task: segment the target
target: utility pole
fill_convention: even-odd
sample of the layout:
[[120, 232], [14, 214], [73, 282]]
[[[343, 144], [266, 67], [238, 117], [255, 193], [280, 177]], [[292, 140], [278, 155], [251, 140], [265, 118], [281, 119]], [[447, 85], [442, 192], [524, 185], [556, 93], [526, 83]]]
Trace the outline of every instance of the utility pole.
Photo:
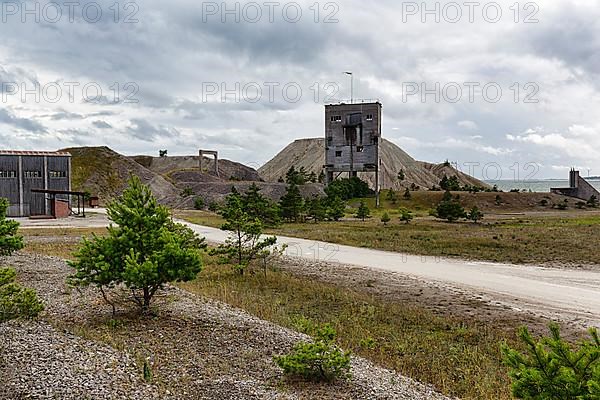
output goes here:
[[345, 74], [350, 76], [351, 78], [351, 104], [353, 104], [353, 74], [354, 73], [346, 71], [348, 72], [344, 72]]

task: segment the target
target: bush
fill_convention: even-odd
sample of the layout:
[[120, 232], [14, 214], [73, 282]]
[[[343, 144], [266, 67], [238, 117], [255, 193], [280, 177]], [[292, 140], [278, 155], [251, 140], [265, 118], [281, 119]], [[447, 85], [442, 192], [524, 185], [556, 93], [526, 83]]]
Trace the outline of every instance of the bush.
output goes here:
[[6, 321], [11, 319], [20, 318], [35, 318], [44, 308], [42, 302], [37, 298], [36, 292], [32, 289], [24, 288], [15, 282], [16, 272], [12, 269], [3, 267], [0, 271], [0, 322]]
[[214, 202], [209, 203], [208, 208], [208, 210], [212, 212], [216, 212], [218, 211], [220, 206], [219, 205], [218, 203], [213, 201]]
[[482, 219], [484, 218], [484, 216], [483, 212], [481, 212], [477, 206], [474, 206], [467, 215], [467, 218], [476, 223]]
[[203, 210], [205, 207], [205, 203], [203, 198], [201, 197], [196, 197], [194, 200], [194, 208], [197, 210]]
[[388, 225], [386, 224], [392, 220], [387, 212], [383, 212], [385, 213], [381, 216], [381, 221], [384, 225]]
[[402, 208], [401, 210], [400, 208], [400, 220], [405, 223], [408, 224], [414, 219], [412, 212], [406, 209]]
[[317, 330], [313, 343], [302, 342], [295, 345], [291, 354], [284, 356], [276, 356], [274, 359], [278, 366], [283, 369], [285, 374], [302, 378], [307, 380], [332, 382], [337, 379], [344, 379], [350, 377], [350, 352], [345, 352], [336, 347], [334, 343], [336, 335], [335, 331], [330, 325], [326, 324]]
[[590, 329], [591, 339], [580, 343], [578, 348], [574, 350], [561, 338], [558, 324], [550, 324], [550, 336], [536, 342], [526, 328], [521, 328], [519, 336], [526, 346], [526, 354], [522, 353], [505, 345], [501, 346], [505, 364], [510, 368], [509, 374], [512, 380], [512, 391], [514, 396], [520, 399], [537, 400], [549, 400], [576, 399], [587, 400], [600, 399], [600, 341], [596, 329]]
[[369, 187], [368, 184], [357, 177], [339, 179], [331, 182], [325, 190], [326, 194], [331, 197], [338, 197], [343, 200], [349, 200], [355, 198], [365, 197], [375, 194]]
[[13, 220], [6, 219], [6, 212], [10, 203], [4, 198], [0, 198], [0, 256], [7, 256], [18, 250], [22, 249], [24, 245], [22, 236], [16, 235], [19, 227], [19, 223]]
[[194, 192], [192, 188], [191, 187], [187, 187], [183, 189], [181, 193], [181, 197], [188, 197], [194, 195]]

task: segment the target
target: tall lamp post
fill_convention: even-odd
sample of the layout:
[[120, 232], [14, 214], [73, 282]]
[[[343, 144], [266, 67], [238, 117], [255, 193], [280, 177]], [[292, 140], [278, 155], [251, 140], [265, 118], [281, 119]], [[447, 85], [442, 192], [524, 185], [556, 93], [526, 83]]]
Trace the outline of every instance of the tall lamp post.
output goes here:
[[351, 104], [353, 104], [353, 73], [351, 72], [344, 72], [345, 74], [350, 76], [351, 78]]

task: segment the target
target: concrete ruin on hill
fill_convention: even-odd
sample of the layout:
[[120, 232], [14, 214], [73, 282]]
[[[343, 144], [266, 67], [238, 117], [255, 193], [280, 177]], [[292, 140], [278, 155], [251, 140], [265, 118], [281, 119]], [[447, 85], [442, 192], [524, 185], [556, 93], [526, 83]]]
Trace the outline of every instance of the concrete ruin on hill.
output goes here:
[[570, 172], [569, 182], [570, 186], [567, 188], [551, 188], [551, 192], [557, 194], [577, 198], [588, 201], [594, 196], [598, 199], [600, 199], [600, 192], [588, 182], [580, 176], [580, 172], [573, 168]]

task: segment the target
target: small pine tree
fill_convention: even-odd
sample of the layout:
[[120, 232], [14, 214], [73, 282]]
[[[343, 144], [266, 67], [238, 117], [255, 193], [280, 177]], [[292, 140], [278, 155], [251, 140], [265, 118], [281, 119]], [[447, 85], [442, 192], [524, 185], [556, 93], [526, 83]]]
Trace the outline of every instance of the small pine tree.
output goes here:
[[99, 288], [105, 301], [115, 309], [103, 289], [123, 284], [130, 289], [134, 300], [144, 312], [148, 310], [156, 292], [169, 282], [194, 280], [202, 267], [200, 250], [205, 247], [204, 241], [186, 226], [174, 223], [171, 219], [169, 210], [158, 203], [148, 187], [142, 184], [139, 178], [134, 176], [129, 181], [129, 185], [122, 195], [108, 206], [108, 218], [117, 225], [108, 227], [108, 235], [104, 237], [93, 235], [91, 239], [85, 238], [69, 264], [76, 272], [68, 278], [69, 283], [78, 286], [95, 286]]
[[309, 380], [330, 382], [335, 380], [348, 378], [350, 375], [351, 363], [351, 353], [340, 350], [335, 344], [336, 332], [331, 326], [327, 324], [317, 330], [313, 343], [302, 342], [295, 345], [291, 354], [283, 356], [275, 356], [274, 360], [285, 374], [296, 376]]
[[400, 212], [400, 220], [406, 224], [409, 224], [414, 218], [412, 212], [406, 209], [401, 209]]
[[307, 201], [307, 211], [308, 215], [312, 218], [315, 223], [325, 220], [327, 217], [327, 211], [324, 199], [317, 196], [314, 196], [313, 198]]
[[292, 222], [297, 222], [301, 220], [302, 215], [304, 211], [304, 201], [300, 193], [299, 187], [294, 183], [290, 183], [287, 188], [286, 194], [280, 199], [280, 203], [281, 215], [284, 220]]
[[386, 200], [390, 201], [391, 203], [395, 205], [397, 202], [398, 197], [397, 196], [396, 192], [391, 188], [387, 191]]
[[5, 256], [9, 255], [16, 251], [20, 250], [24, 247], [23, 236], [16, 235], [20, 224], [13, 220], [7, 220], [6, 215], [9, 205], [8, 199], [0, 198], [0, 255]]
[[275, 244], [277, 240], [276, 237], [268, 237], [262, 238], [263, 228], [260, 219], [252, 215], [248, 212], [241, 195], [237, 192], [233, 192], [227, 196], [224, 206], [220, 209], [220, 214], [227, 222], [220, 228], [231, 233], [224, 243], [211, 250], [209, 254], [220, 256], [220, 261], [224, 263], [232, 264], [241, 276], [254, 259], [262, 255], [266, 255], [270, 253], [269, 248]]
[[400, 182], [404, 181], [405, 177], [405, 173], [403, 169], [399, 169], [401, 170], [399, 171], [397, 177]]
[[446, 191], [441, 202], [438, 205], [436, 209], [436, 216], [441, 219], [445, 219], [450, 222], [454, 222], [466, 217], [466, 213], [464, 209], [458, 200], [458, 198], [453, 198], [451, 193], [448, 191]]
[[328, 196], [325, 201], [326, 207], [326, 215], [329, 220], [338, 221], [345, 216], [345, 212], [346, 206], [345, 202], [338, 196]]
[[477, 206], [474, 206], [470, 211], [467, 216], [467, 218], [475, 223], [479, 222], [484, 216], [483, 212], [480, 211]]
[[592, 195], [588, 201], [587, 200], [587, 205], [590, 207], [594, 208], [598, 207], [598, 199], [596, 195]]
[[199, 210], [203, 210], [205, 207], [205, 203], [203, 198], [199, 196], [194, 199], [194, 209]]
[[505, 364], [510, 368], [509, 374], [512, 380], [512, 391], [515, 398], [532, 400], [565, 399], [600, 399], [600, 339], [596, 329], [590, 329], [591, 340], [582, 342], [575, 350], [561, 338], [559, 326], [554, 323], [550, 325], [550, 336], [535, 342], [527, 328], [520, 328], [519, 337], [525, 345], [526, 350], [525, 354], [504, 344], [501, 348]]
[[404, 191], [403, 198], [406, 200], [410, 200], [412, 197], [411, 193], [409, 188], [406, 188], [405, 193]]
[[280, 211], [278, 205], [274, 203], [269, 199], [262, 195], [261, 190], [254, 182], [252, 184], [241, 198], [243, 204], [248, 214], [258, 218], [264, 226], [273, 227], [280, 224]]
[[360, 219], [364, 222], [366, 218], [370, 218], [370, 209], [369, 209], [364, 201], [361, 201], [359, 207], [355, 216]]
[[381, 216], [381, 221], [386, 227], [387, 223], [391, 221], [391, 219], [388, 213], [387, 212], [383, 212], [385, 213]]

